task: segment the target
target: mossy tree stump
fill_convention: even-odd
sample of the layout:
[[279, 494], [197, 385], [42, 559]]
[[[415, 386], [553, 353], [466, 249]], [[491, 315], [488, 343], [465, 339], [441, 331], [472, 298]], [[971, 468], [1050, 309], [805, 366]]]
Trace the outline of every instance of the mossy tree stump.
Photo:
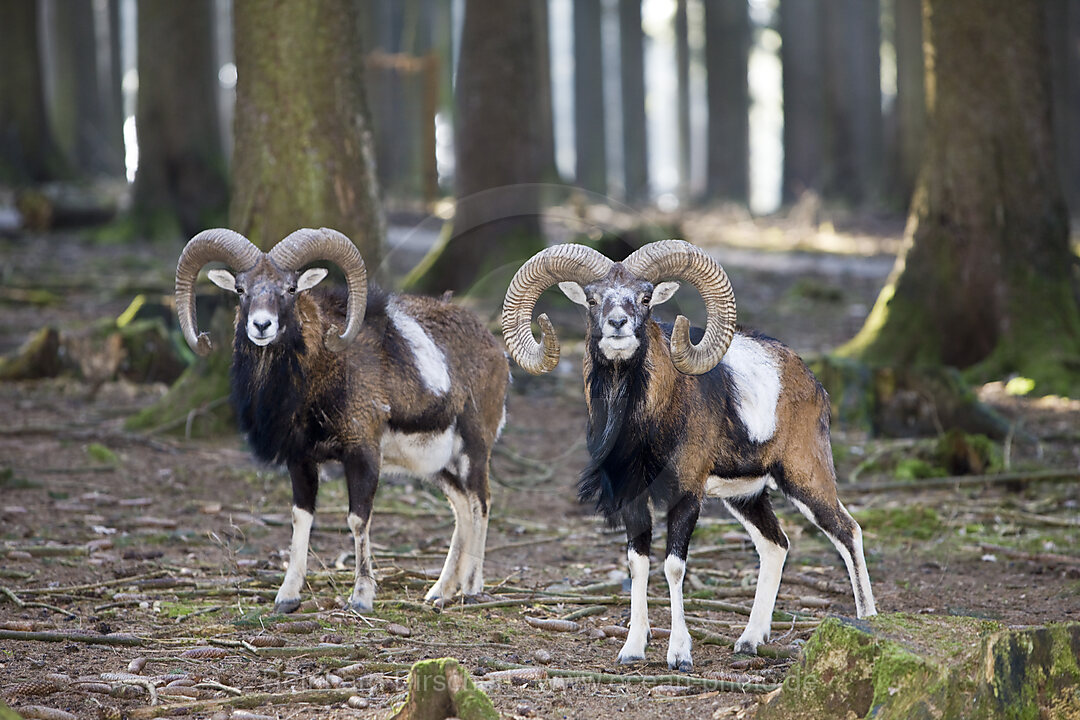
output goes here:
[[996, 622], [968, 617], [892, 614], [861, 621], [834, 618], [824, 621], [807, 644], [802, 658], [790, 673], [777, 696], [759, 710], [757, 720], [839, 718], [975, 720], [1041, 718], [1080, 718], [1080, 623], [1010, 630]]
[[497, 720], [499, 716], [487, 695], [473, 684], [468, 674], [454, 658], [442, 658], [417, 662], [410, 671], [408, 682], [408, 699], [391, 720], [444, 720], [448, 718], [459, 718], [463, 720]]

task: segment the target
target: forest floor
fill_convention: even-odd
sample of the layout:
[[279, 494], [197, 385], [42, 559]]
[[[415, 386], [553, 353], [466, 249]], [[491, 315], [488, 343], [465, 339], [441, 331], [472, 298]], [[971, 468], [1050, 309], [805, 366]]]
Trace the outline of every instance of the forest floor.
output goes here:
[[[290, 483], [281, 471], [256, 465], [237, 436], [201, 439], [127, 432], [123, 418], [161, 397], [164, 385], [67, 377], [0, 384], [0, 676], [0, 695], [16, 708], [40, 704], [88, 718], [151, 715], [150, 686], [161, 704], [190, 706], [177, 715], [230, 717], [230, 701], [268, 718], [385, 718], [404, 696], [406, 668], [418, 659], [451, 656], [462, 661], [506, 717], [741, 717], [751, 714], [761, 695], [719, 691], [666, 679], [666, 640], [654, 636], [646, 663], [623, 668], [614, 662], [622, 641], [609, 626], [625, 626], [628, 615], [623, 536], [608, 530], [575, 500], [575, 480], [586, 459], [580, 371], [580, 319], [573, 309], [557, 308], [565, 361], [552, 375], [535, 379], [515, 373], [505, 432], [493, 460], [492, 513], [485, 573], [493, 602], [430, 608], [421, 599], [439, 569], [454, 522], [449, 508], [433, 487], [406, 478], [386, 477], [377, 498], [371, 530], [380, 585], [374, 612], [363, 617], [340, 610], [353, 581], [340, 468], [330, 467], [320, 495], [305, 602], [296, 615], [274, 616], [271, 606], [289, 544]], [[932, 464], [936, 439], [883, 439], [842, 427], [832, 429], [842, 498], [864, 529], [867, 558], [879, 610], [971, 615], [1021, 625], [1080, 619], [1079, 401], [1012, 397], [998, 384], [981, 388], [982, 397], [1039, 442], [1016, 440], [1000, 450], [1014, 481], [967, 484], [903, 479], [917, 459]], [[688, 623], [696, 634], [693, 677], [770, 685], [780, 682], [816, 623], [828, 615], [855, 613], [846, 573], [831, 544], [779, 498], [776, 507], [793, 545], [780, 591], [770, 657], [734, 656], [729, 644], [741, 631], [753, 594], [758, 562], [748, 537], [717, 503], [709, 503], [693, 538], [687, 576]], [[119, 317], [137, 291], [169, 296], [177, 247], [123, 248], [97, 245], [70, 233], [1, 240], [0, 352], [8, 352], [45, 324], [75, 338], [103, 317]], [[710, 243], [731, 274], [743, 320], [809, 354], [834, 346], [856, 331], [888, 272], [898, 229], [855, 253], [747, 249], [734, 242]], [[650, 617], [655, 630], [668, 627], [667, 592], [659, 562], [653, 562]], [[508, 663], [544, 668], [546, 676], [484, 681], [484, 674]], [[525, 617], [575, 617], [580, 629], [565, 633], [531, 627]], [[1041, 467], [1072, 471], [1066, 482], [1032, 481]], [[560, 676], [565, 670], [612, 674], [627, 682]], [[139, 657], [147, 659], [137, 678], [121, 675]]]

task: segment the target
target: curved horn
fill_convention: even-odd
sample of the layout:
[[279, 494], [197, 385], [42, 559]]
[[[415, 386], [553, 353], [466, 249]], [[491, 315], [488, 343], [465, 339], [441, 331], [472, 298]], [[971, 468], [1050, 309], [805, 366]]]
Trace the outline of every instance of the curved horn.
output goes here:
[[336, 333], [336, 327], [329, 328], [323, 342], [330, 351], [339, 352], [351, 343], [359, 332], [365, 315], [367, 295], [366, 267], [360, 252], [349, 238], [338, 231], [328, 228], [314, 229], [304, 228], [290, 234], [271, 249], [269, 253], [270, 259], [283, 270], [297, 271], [307, 263], [318, 260], [328, 260], [338, 265], [345, 274], [348, 290], [348, 299], [346, 315], [346, 327], [339, 337]]
[[653, 283], [666, 278], [681, 278], [693, 284], [704, 300], [707, 312], [705, 334], [697, 345], [691, 345], [688, 318], [678, 315], [671, 336], [671, 352], [673, 364], [683, 373], [697, 375], [709, 372], [721, 359], [732, 341], [736, 320], [736, 305], [730, 282], [723, 268], [700, 248], [681, 240], [664, 240], [648, 244], [640, 248], [623, 261], [624, 267], [639, 278]]
[[574, 281], [583, 285], [604, 277], [613, 265], [612, 261], [593, 249], [579, 244], [560, 244], [541, 251], [525, 262], [512, 279], [505, 296], [501, 319], [504, 339], [511, 355], [520, 366], [531, 374], [547, 373], [557, 365], [560, 353], [558, 338], [546, 314], [542, 314], [536, 319], [541, 329], [541, 340], [538, 344], [532, 334], [531, 326], [533, 309], [538, 298], [547, 288], [561, 281]]
[[202, 267], [213, 261], [223, 262], [237, 272], [243, 272], [252, 268], [264, 254], [244, 236], [232, 230], [219, 228], [201, 231], [187, 243], [178, 260], [175, 282], [175, 302], [181, 329], [187, 343], [195, 353], [204, 357], [211, 351], [212, 345], [208, 334], [198, 332], [195, 310], [195, 296], [194, 283]]

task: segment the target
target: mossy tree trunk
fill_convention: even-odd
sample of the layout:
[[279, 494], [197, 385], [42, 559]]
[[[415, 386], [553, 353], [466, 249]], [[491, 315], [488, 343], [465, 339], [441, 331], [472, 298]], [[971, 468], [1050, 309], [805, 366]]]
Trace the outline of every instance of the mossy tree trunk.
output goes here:
[[234, 7], [235, 49], [238, 76], [236, 106], [233, 196], [229, 225], [266, 250], [297, 227], [332, 227], [348, 235], [357, 245], [370, 269], [378, 268], [385, 228], [375, 171], [374, 148], [364, 93], [361, 19], [362, 9], [359, 0], [322, 0], [268, 5], [260, 0], [237, 0]]
[[430, 293], [447, 291], [503, 292], [513, 273], [522, 262], [544, 247], [539, 220], [540, 206], [539, 182], [543, 181], [542, 133], [539, 120], [540, 75], [535, 64], [535, 13], [525, 4], [500, 0], [466, 0], [455, 99], [455, 190], [456, 208], [452, 226], [444, 229], [444, 238], [406, 280], [408, 288]]
[[1040, 392], [1068, 392], [1080, 389], [1080, 318], [1073, 282], [1074, 257], [1069, 248], [1067, 216], [1056, 174], [1050, 111], [1048, 63], [1044, 32], [1044, 4], [1039, 0], [924, 0], [928, 126], [927, 149], [909, 217], [907, 240], [891, 276], [859, 334], [840, 351], [874, 363], [891, 365], [946, 364], [969, 369], [969, 377], [982, 380], [1018, 373], [1034, 379]]
[[0, 111], [0, 182], [22, 185], [51, 179], [59, 173], [59, 157], [48, 128], [39, 51], [38, 11], [36, 0], [0, 0], [0, 27], [4, 27], [4, 38], [0, 45]]
[[138, 66], [140, 85], [137, 99], [136, 122], [139, 147], [139, 164], [134, 184], [133, 215], [137, 231], [159, 237], [190, 236], [206, 227], [221, 224], [228, 206], [226, 166], [218, 120], [217, 75], [213, 38], [211, 0], [189, 0], [180, 4], [166, 0], [142, 0], [137, 4]]
[[748, 4], [741, 0], [715, 0], [705, 3], [705, 59], [707, 75], [708, 120], [707, 194], [709, 199], [722, 199], [747, 204], [749, 197], [749, 93], [747, 75], [750, 44], [750, 22]]

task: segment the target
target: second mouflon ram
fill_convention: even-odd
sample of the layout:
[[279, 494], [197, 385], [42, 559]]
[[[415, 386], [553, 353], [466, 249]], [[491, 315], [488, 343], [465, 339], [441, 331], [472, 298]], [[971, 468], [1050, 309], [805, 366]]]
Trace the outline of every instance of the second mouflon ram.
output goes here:
[[[499, 343], [472, 312], [443, 300], [385, 293], [367, 286], [365, 264], [354, 244], [341, 233], [326, 228], [297, 230], [265, 254], [239, 233], [222, 229], [206, 230], [190, 240], [180, 256], [176, 276], [176, 304], [183, 336], [194, 351], [204, 356], [210, 349], [209, 337], [197, 331], [193, 285], [203, 265], [217, 260], [236, 271], [210, 270], [209, 277], [216, 285], [238, 295], [230, 393], [239, 423], [258, 459], [287, 466], [293, 486], [292, 533], [288, 568], [275, 600], [275, 612], [291, 612], [300, 605], [321, 462], [342, 461], [348, 492], [348, 523], [354, 538], [357, 574], [348, 605], [358, 611], [371, 610], [376, 589], [368, 540], [370, 515], [381, 468], [392, 467], [436, 483], [448, 497], [456, 522], [442, 573], [427, 594], [428, 600], [481, 593], [489, 504], [488, 468], [491, 450], [504, 424], [508, 363]], [[348, 292], [312, 290], [327, 274], [326, 268], [302, 268], [319, 259], [336, 263], [345, 274]]]
[[[876, 614], [864, 556], [861, 529], [838, 499], [829, 433], [830, 406], [824, 389], [794, 352], [774, 339], [735, 330], [735, 300], [725, 271], [699, 248], [678, 239], [646, 244], [619, 264], [583, 245], [565, 244], [548, 248], [526, 262], [512, 280], [505, 298], [502, 320], [504, 337], [514, 361], [533, 374], [549, 372], [559, 361], [559, 343], [547, 315], [540, 315], [541, 343], [531, 335], [532, 312], [539, 295], [556, 282], [569, 298], [587, 309], [588, 334], [583, 366], [588, 414], [587, 443], [591, 459], [578, 484], [582, 500], [591, 500], [610, 523], [625, 525], [631, 586], [630, 627], [619, 662], [642, 660], [650, 632], [646, 602], [653, 509], [667, 512], [667, 547], [664, 569], [669, 588], [672, 620], [667, 659], [670, 668], [691, 669], [691, 639], [684, 620], [682, 587], [690, 538], [705, 497], [719, 498], [750, 535], [761, 561], [750, 621], [735, 645], [736, 652], [754, 653], [769, 638], [772, 614], [789, 543], [772, 509], [767, 488], [777, 489], [833, 542], [846, 563], [859, 618]], [[652, 309], [670, 298], [680, 285], [673, 278], [689, 281], [702, 294], [707, 312], [706, 329], [690, 329], [688, 319], [680, 315], [672, 327], [651, 320]]]

